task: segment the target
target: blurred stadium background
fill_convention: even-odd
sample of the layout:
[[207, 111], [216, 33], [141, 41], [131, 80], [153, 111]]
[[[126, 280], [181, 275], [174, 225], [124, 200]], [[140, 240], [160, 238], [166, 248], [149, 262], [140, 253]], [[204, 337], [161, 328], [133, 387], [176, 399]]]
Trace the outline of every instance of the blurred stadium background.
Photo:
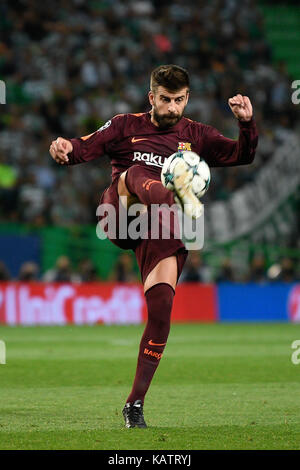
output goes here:
[[[300, 9], [298, 1], [222, 0], [52, 0], [48, 3], [35, 0], [0, 1], [0, 78], [6, 85], [6, 103], [0, 106], [0, 449], [168, 449], [299, 449], [300, 436], [299, 379], [299, 347], [300, 297], [300, 210], [299, 195], [300, 171], [300, 104], [296, 104], [300, 94], [291, 85], [300, 78]], [[164, 357], [148, 392], [145, 413], [148, 429], [137, 434], [123, 429], [122, 408], [134, 376], [138, 346], [147, 314], [136, 262], [130, 252], [121, 252], [110, 241], [96, 238], [96, 210], [101, 193], [110, 181], [111, 169], [107, 158], [70, 168], [57, 166], [48, 153], [50, 142], [59, 136], [72, 137], [90, 134], [117, 113], [148, 111], [147, 95], [150, 70], [161, 63], [176, 63], [189, 69], [192, 85], [191, 99], [185, 115], [218, 128], [225, 135], [236, 139], [238, 127], [227, 105], [228, 98], [238, 92], [251, 97], [259, 132], [259, 144], [255, 161], [251, 166], [212, 170], [212, 184], [205, 198], [205, 243], [202, 252], [191, 252], [178, 286], [172, 314], [173, 324]]]
[[[203, 251], [191, 253], [180, 282], [189, 289], [201, 289], [209, 305], [209, 315], [194, 311], [181, 318], [181, 306], [176, 309], [179, 320], [215, 319], [236, 320], [300, 320], [300, 292], [297, 283], [300, 277], [300, 214], [299, 193], [300, 171], [300, 105], [292, 103], [292, 83], [300, 77], [300, 11], [297, 2], [214, 0], [208, 1], [168, 0], [52, 0], [50, 4], [33, 0], [0, 3], [0, 79], [6, 83], [6, 104], [0, 106], [0, 277], [4, 284], [1, 293], [0, 321], [14, 324], [21, 321], [16, 312], [16, 287], [5, 283], [11, 281], [71, 282], [79, 296], [83, 292], [91, 299], [101, 292], [103, 299], [114, 299], [113, 288], [115, 282], [128, 285], [139, 280], [137, 266], [131, 252], [122, 253], [110, 241], [96, 238], [96, 209], [102, 192], [110, 183], [110, 166], [107, 158], [70, 168], [57, 166], [48, 153], [50, 142], [59, 136], [74, 137], [91, 133], [116, 114], [149, 110], [147, 96], [150, 71], [161, 63], [175, 63], [188, 69], [191, 77], [191, 99], [186, 112], [187, 117], [215, 126], [227, 137], [237, 138], [238, 128], [227, 103], [229, 97], [239, 92], [251, 98], [259, 131], [259, 143], [256, 158], [251, 166], [212, 170], [212, 184], [205, 198], [205, 242]], [[43, 310], [49, 295], [36, 286], [30, 291], [18, 292], [19, 298], [27, 294], [32, 312]], [[89, 307], [94, 313], [88, 322], [113, 321], [113, 317], [95, 313], [102, 305], [99, 296], [98, 303]], [[110, 281], [109, 287], [85, 290], [85, 282]], [[23, 318], [25, 323], [48, 322], [33, 314]], [[129, 302], [127, 290], [118, 294], [119, 302]], [[248, 297], [242, 309], [232, 303], [233, 294], [237, 303]], [[183, 306], [180, 295], [186, 299], [188, 290], [178, 294], [177, 305]], [[129, 319], [121, 315], [118, 322], [137, 321], [140, 317]], [[141, 296], [132, 298], [136, 309], [141, 301]], [[78, 313], [78, 323], [87, 319]], [[216, 284], [219, 300], [214, 299]], [[72, 316], [66, 312], [66, 322]]]

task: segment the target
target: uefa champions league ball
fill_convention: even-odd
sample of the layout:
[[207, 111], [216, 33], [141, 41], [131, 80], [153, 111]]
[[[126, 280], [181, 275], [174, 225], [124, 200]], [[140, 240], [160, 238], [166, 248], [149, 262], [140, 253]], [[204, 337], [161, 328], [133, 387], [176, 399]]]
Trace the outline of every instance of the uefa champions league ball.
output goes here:
[[179, 159], [183, 159], [187, 165], [191, 180], [192, 190], [198, 199], [204, 195], [207, 191], [210, 183], [210, 170], [206, 162], [196, 153], [192, 151], [178, 151], [167, 158], [164, 162], [161, 174], [161, 179], [162, 183], [167, 189], [174, 190], [173, 171]]

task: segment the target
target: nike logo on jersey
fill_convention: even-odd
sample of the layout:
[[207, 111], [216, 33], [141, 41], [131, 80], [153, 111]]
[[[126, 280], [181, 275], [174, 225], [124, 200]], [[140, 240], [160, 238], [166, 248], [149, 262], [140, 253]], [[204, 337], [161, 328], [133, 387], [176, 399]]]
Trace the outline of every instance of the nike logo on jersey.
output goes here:
[[134, 143], [145, 140], [150, 140], [147, 138], [140, 138], [136, 139], [134, 136], [131, 140], [132, 143]]
[[151, 340], [149, 340], [148, 343], [149, 345], [154, 346], [163, 346], [167, 344], [165, 343], [155, 343]]

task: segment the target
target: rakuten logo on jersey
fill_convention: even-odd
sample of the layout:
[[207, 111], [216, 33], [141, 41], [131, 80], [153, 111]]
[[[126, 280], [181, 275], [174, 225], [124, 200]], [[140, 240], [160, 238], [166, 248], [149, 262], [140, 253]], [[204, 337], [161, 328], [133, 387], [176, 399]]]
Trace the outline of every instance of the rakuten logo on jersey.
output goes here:
[[152, 152], [150, 153], [134, 152], [134, 156], [133, 161], [142, 161], [147, 165], [156, 166], [162, 168], [164, 161], [164, 157], [160, 156], [161, 155], [156, 155]]

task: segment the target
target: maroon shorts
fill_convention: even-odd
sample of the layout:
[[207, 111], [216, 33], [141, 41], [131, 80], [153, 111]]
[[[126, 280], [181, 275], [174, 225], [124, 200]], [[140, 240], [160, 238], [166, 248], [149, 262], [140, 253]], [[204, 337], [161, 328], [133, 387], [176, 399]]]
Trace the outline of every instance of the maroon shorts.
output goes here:
[[[108, 188], [104, 192], [101, 197], [100, 204], [110, 204], [115, 208], [116, 216], [116, 230], [112, 232], [109, 231], [109, 224], [102, 225], [103, 229], [112, 243], [125, 250], [133, 250], [135, 254], [140, 270], [143, 284], [148, 275], [160, 260], [176, 254], [177, 260], [177, 282], [181, 273], [188, 254], [188, 252], [180, 239], [174, 238], [164, 239], [161, 235], [161, 221], [159, 218], [159, 239], [153, 239], [149, 236], [148, 238], [141, 238], [133, 239], [129, 237], [127, 233], [124, 235], [120, 229], [119, 221], [125, 218], [127, 227], [136, 217], [128, 217], [126, 209], [120, 204], [118, 192], [117, 188], [118, 184], [118, 178], [116, 178]], [[151, 233], [151, 223], [150, 212], [148, 209], [144, 216], [148, 218], [148, 232]], [[104, 220], [109, 221], [110, 213], [104, 215], [99, 217], [99, 221]]]

